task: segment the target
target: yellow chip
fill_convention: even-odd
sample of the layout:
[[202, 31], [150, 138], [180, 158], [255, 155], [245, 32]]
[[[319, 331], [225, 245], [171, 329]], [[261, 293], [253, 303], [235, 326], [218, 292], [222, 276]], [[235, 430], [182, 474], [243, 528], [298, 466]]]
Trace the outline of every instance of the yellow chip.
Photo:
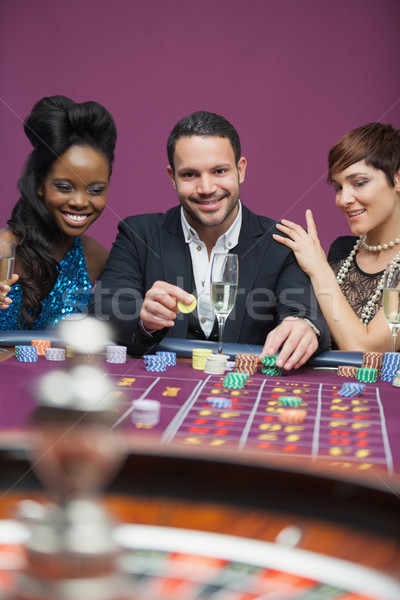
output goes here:
[[191, 313], [196, 307], [197, 303], [196, 299], [192, 294], [191, 297], [193, 299], [191, 303], [187, 305], [182, 303], [183, 302], [178, 302], [177, 306], [180, 311], [181, 312], [186, 314], [187, 313]]

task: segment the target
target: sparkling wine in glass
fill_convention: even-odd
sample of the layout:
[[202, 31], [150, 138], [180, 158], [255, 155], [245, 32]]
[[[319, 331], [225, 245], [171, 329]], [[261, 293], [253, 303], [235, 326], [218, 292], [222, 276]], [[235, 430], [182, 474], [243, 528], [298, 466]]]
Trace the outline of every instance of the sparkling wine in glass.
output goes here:
[[[10, 285], [11, 283], [12, 276], [14, 272], [15, 254], [15, 244], [10, 242], [0, 241], [0, 283]], [[0, 292], [2, 296], [6, 296], [6, 292]]]
[[392, 348], [392, 352], [396, 352], [396, 344], [398, 333], [400, 330], [400, 263], [393, 262], [388, 264], [385, 272], [383, 294], [383, 303], [384, 313], [389, 325], [391, 332]]
[[218, 321], [219, 333], [218, 354], [223, 354], [223, 334], [226, 321], [235, 304], [238, 282], [238, 256], [235, 254], [217, 254], [214, 255], [212, 262], [210, 279], [211, 287], [211, 299]]

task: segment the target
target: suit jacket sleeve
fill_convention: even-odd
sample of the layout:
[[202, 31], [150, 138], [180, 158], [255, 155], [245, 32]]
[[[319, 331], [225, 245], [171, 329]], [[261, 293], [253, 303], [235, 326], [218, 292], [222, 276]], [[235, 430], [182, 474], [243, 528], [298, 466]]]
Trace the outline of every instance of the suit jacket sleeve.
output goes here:
[[316, 354], [328, 349], [331, 341], [329, 328], [321, 312], [309, 278], [299, 267], [294, 255], [290, 251], [282, 268], [277, 284], [276, 295], [276, 309], [279, 316], [279, 321], [282, 321], [285, 317], [292, 316], [304, 317], [308, 319], [316, 326], [320, 333], [318, 340], [318, 348]]
[[242, 228], [238, 245], [235, 249], [240, 258], [239, 281], [238, 295], [235, 307], [227, 321], [225, 330], [233, 342], [263, 344], [269, 332], [277, 326], [285, 317], [295, 316], [308, 318], [320, 331], [318, 352], [326, 350], [330, 343], [330, 335], [328, 327], [319, 307], [309, 279], [299, 267], [292, 251], [274, 240], [271, 234], [275, 232], [276, 222], [268, 218], [255, 215], [243, 206], [243, 215]]
[[159, 254], [159, 240], [157, 234], [162, 214], [144, 215], [127, 218], [118, 225], [119, 232], [113, 245], [104, 271], [96, 286], [88, 311], [99, 319], [110, 321], [115, 333], [116, 340], [120, 343], [128, 346], [131, 353], [142, 354], [150, 350], [159, 343], [166, 333], [166, 329], [157, 331], [150, 335], [146, 334], [141, 326], [139, 317], [145, 294], [155, 281], [163, 279], [163, 272]]

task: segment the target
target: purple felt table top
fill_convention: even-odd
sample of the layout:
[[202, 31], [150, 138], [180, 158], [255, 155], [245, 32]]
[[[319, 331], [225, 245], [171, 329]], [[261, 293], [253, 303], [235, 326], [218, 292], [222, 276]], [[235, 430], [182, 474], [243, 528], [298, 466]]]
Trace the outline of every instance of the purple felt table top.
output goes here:
[[[359, 472], [378, 471], [390, 478], [400, 473], [400, 389], [387, 382], [366, 383], [362, 395], [351, 398], [342, 397], [339, 393], [343, 383], [355, 380], [338, 376], [336, 372], [306, 369], [285, 373], [279, 377], [266, 376], [260, 373], [250, 376], [242, 390], [227, 390], [222, 385], [224, 376], [212, 375], [193, 369], [190, 362], [181, 362], [163, 372], [147, 372], [143, 360], [129, 358], [125, 364], [107, 364], [103, 357], [98, 357], [96, 365], [104, 369], [120, 394], [120, 406], [115, 415], [115, 423], [133, 441], [150, 439], [158, 445], [161, 452], [170, 445], [177, 445], [191, 453], [195, 450], [216, 454], [228, 451], [249, 457], [300, 458], [315, 463], [322, 461], [337, 468]], [[30, 428], [30, 416], [36, 404], [32, 394], [39, 379], [52, 369], [71, 369], [72, 361], [50, 362], [39, 356], [38, 363], [20, 363], [14, 356], [0, 364], [0, 442], [7, 443], [10, 433], [16, 436]], [[161, 410], [159, 422], [153, 427], [134, 422], [132, 402], [140, 398], [160, 401]], [[279, 405], [278, 396], [300, 396], [302, 409], [307, 411], [303, 423], [285, 423], [281, 421], [282, 411], [288, 410]], [[211, 405], [212, 398], [227, 398], [232, 405], [228, 408], [216, 408]]]

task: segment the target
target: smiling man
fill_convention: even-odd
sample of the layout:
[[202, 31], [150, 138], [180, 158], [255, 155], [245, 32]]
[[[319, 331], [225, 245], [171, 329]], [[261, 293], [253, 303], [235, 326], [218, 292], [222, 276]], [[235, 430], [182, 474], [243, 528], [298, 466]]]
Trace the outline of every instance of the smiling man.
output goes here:
[[[299, 268], [292, 252], [274, 241], [272, 237], [276, 221], [252, 213], [239, 201], [240, 185], [244, 180], [247, 162], [241, 154], [240, 140], [236, 129], [223, 117], [214, 113], [199, 111], [184, 118], [174, 127], [168, 139], [167, 150], [169, 163], [167, 171], [181, 204], [166, 212], [129, 217], [119, 224], [119, 232], [103, 275], [96, 289], [91, 309], [98, 318], [110, 318], [116, 329], [119, 342], [127, 345], [133, 353], [144, 353], [161, 341], [166, 335], [178, 338], [217, 340], [218, 329], [210, 297], [210, 267], [214, 254], [233, 252], [239, 256], [239, 282], [236, 304], [226, 323], [224, 341], [264, 345], [263, 354], [279, 353], [277, 364], [287, 369], [298, 368], [315, 353], [329, 347], [329, 331], [317, 305], [309, 280]], [[197, 297], [197, 310], [189, 314], [182, 314], [178, 308], [178, 301], [188, 305], [191, 301], [190, 292]]]

